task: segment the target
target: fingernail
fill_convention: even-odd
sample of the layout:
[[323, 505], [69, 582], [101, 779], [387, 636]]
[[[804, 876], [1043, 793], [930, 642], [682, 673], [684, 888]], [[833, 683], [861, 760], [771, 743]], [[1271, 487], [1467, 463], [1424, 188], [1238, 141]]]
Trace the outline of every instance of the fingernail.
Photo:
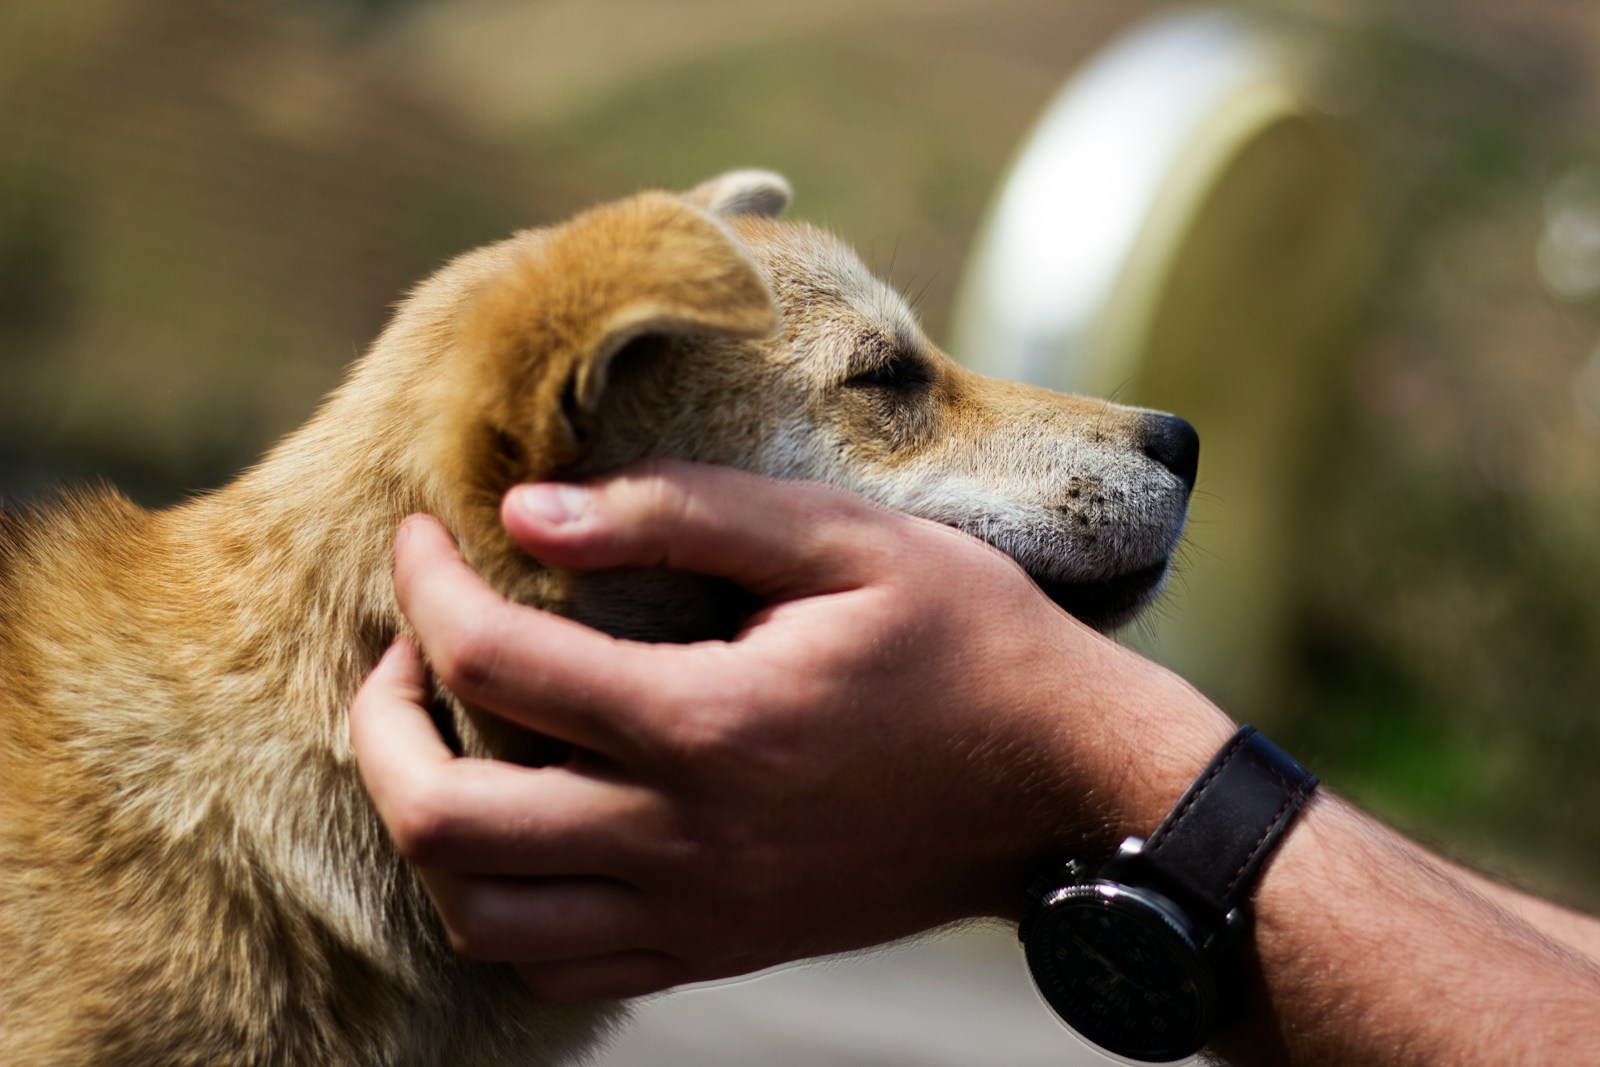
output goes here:
[[574, 484], [541, 483], [518, 487], [512, 491], [512, 506], [529, 518], [546, 525], [561, 526], [579, 518], [588, 510], [590, 495], [588, 490]]

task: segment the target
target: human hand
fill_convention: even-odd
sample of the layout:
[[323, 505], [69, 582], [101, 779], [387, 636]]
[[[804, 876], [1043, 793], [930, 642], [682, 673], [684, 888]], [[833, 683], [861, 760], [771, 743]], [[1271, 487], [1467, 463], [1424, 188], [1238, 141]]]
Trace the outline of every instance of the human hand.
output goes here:
[[441, 527], [424, 517], [408, 520], [396, 542], [396, 592], [437, 674], [463, 700], [576, 746], [567, 764], [537, 769], [452, 756], [423, 710], [424, 669], [416, 648], [401, 640], [372, 674], [351, 708], [351, 732], [365, 782], [400, 851], [416, 865], [458, 949], [474, 957], [515, 960], [535, 993], [554, 999], [625, 996], [882, 942], [965, 917], [1022, 914], [1022, 888], [1039, 864], [1085, 846], [1108, 851], [1123, 834], [1150, 829], [1233, 727], [1181, 681], [1078, 624], [1050, 603], [1007, 556], [950, 528], [888, 511], [834, 489], [682, 464], [658, 464], [579, 486], [524, 486], [509, 493], [501, 516], [512, 537], [532, 555], [564, 567], [663, 566], [730, 578], [766, 602], [734, 641], [678, 646], [619, 642], [569, 620], [505, 602], [470, 571]]

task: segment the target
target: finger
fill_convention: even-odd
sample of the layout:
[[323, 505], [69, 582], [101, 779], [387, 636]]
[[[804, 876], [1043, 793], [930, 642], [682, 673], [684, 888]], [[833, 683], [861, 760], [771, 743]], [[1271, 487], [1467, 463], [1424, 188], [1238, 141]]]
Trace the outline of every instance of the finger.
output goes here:
[[638, 466], [584, 486], [549, 484], [516, 487], [507, 494], [502, 507], [502, 522], [519, 545], [541, 559], [571, 567], [659, 566], [730, 579], [757, 594], [775, 598], [835, 591], [855, 585], [870, 573], [869, 563], [881, 556], [882, 530], [873, 537], [862, 532], [867, 526], [890, 527], [917, 521], [835, 488], [808, 482], [782, 482], [726, 468], [662, 461]]
[[460, 759], [422, 780], [394, 778], [399, 788], [373, 799], [400, 852], [414, 863], [443, 870], [524, 877], [550, 877], [592, 874], [609, 877], [634, 877], [668, 866], [673, 861], [671, 821], [662, 798], [644, 788], [600, 781], [557, 768], [529, 768], [487, 760]]
[[660, 796], [641, 786], [555, 768], [528, 768], [495, 761], [459, 758], [445, 745], [422, 703], [423, 668], [414, 646], [402, 637], [382, 658], [351, 704], [350, 733], [361, 776], [378, 812], [403, 854], [413, 861], [444, 869], [470, 869], [485, 873], [539, 876], [613, 872], [617, 855], [648, 857], [666, 849], [671, 823]]
[[516, 964], [516, 970], [537, 998], [549, 1001], [611, 1000], [641, 996], [667, 989], [689, 980], [689, 970], [682, 961], [667, 953], [649, 950], [633, 950], [576, 960]]
[[425, 670], [415, 646], [403, 635], [390, 646], [360, 687], [350, 706], [348, 722], [349, 736], [363, 780], [379, 805], [412, 775], [425, 775], [454, 757], [425, 712]]
[[632, 886], [614, 880], [590, 878], [535, 880], [464, 876], [423, 868], [420, 874], [457, 952], [478, 960], [540, 962], [564, 961], [655, 947], [651, 941], [660, 926], [652, 920], [652, 900]]
[[662, 797], [641, 786], [603, 780], [559, 768], [529, 768], [495, 761], [455, 757], [445, 746], [420, 706], [400, 704], [378, 711], [365, 693], [352, 710], [352, 734], [360, 773], [378, 813], [402, 855], [414, 863], [436, 869], [533, 877], [585, 874], [631, 876], [672, 862], [672, 822]]
[[565, 618], [507, 602], [468, 567], [450, 536], [435, 520], [413, 515], [397, 534], [394, 579], [397, 599], [441, 681], [458, 697], [537, 731], [624, 760], [637, 756], [632, 721], [661, 712], [669, 693], [660, 683], [662, 650], [650, 645], [620, 641]]

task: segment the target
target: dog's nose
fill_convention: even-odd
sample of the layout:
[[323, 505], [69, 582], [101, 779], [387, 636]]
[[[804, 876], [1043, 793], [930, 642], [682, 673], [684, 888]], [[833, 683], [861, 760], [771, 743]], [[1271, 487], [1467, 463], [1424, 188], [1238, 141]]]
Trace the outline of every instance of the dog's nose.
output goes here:
[[1141, 446], [1145, 454], [1165, 467], [1183, 482], [1188, 489], [1193, 489], [1197, 471], [1200, 442], [1198, 434], [1190, 423], [1179, 417], [1162, 414], [1153, 414], [1147, 417], [1141, 429]]

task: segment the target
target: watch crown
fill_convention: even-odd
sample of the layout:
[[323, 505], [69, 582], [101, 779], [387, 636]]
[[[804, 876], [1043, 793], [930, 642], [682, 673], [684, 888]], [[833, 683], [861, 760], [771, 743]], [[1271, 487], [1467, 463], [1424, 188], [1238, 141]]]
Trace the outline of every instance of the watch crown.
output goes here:
[[1027, 897], [1036, 905], [1045, 904], [1056, 891], [1064, 886], [1074, 884], [1082, 880], [1086, 869], [1080, 862], [1074, 859], [1069, 859], [1058, 865], [1047, 869], [1030, 882], [1026, 890]]

